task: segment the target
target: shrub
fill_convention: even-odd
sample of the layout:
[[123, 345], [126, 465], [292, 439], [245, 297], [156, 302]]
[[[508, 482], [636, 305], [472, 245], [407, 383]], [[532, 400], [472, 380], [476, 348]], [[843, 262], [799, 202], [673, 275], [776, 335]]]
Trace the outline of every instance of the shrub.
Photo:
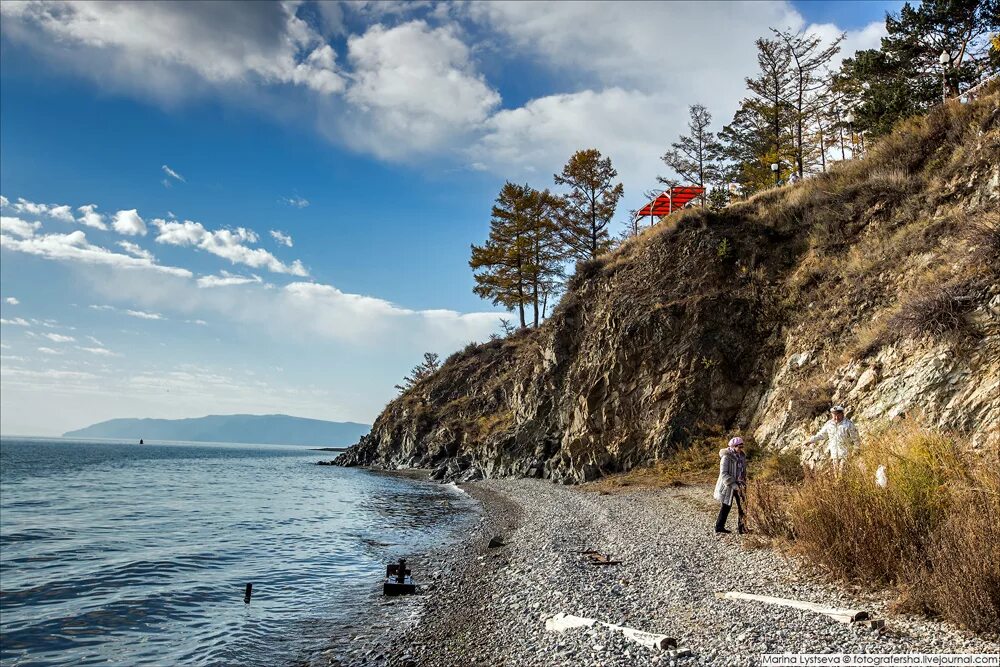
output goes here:
[[804, 470], [798, 454], [791, 452], [772, 452], [756, 465], [753, 478], [787, 484], [799, 482], [804, 478]]
[[[995, 549], [1000, 540], [1000, 481], [995, 473], [1000, 463], [994, 453], [989, 460], [977, 459], [959, 438], [917, 427], [911, 423], [867, 434], [862, 450], [851, 458], [839, 476], [823, 471], [808, 475], [796, 486], [751, 482], [751, 523], [762, 535], [794, 540], [793, 549], [835, 575], [850, 580], [896, 587], [902, 592], [906, 606], [941, 615], [979, 632], [1000, 632], [1000, 562]], [[888, 483], [884, 489], [875, 483], [875, 473], [880, 464], [886, 467]]]
[[899, 337], [917, 338], [926, 335], [938, 338], [953, 334], [971, 334], [969, 323], [966, 316], [974, 303], [972, 296], [965, 293], [971, 286], [966, 284], [926, 287], [923, 291], [912, 296], [903, 303], [899, 310], [889, 321], [887, 329]]

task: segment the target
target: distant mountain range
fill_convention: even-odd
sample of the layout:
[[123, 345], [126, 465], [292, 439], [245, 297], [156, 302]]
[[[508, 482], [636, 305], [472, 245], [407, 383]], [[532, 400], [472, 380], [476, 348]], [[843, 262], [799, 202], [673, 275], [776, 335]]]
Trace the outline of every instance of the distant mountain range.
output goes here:
[[85, 428], [64, 433], [64, 437], [131, 439], [159, 440], [227, 442], [292, 445], [343, 446], [354, 444], [370, 430], [370, 425], [350, 422], [335, 422], [282, 415], [239, 415], [212, 415], [199, 418], [177, 419], [140, 419], [128, 418], [108, 420]]

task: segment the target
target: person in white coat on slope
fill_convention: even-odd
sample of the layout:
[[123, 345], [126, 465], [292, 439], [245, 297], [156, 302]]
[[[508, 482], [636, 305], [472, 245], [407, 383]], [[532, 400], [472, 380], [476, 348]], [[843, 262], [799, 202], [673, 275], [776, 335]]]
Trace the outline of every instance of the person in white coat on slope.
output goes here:
[[836, 474], [840, 474], [845, 459], [860, 443], [858, 429], [851, 420], [846, 418], [844, 406], [836, 405], [830, 409], [831, 418], [816, 434], [807, 440], [807, 444], [813, 444], [819, 442], [826, 442], [830, 459]]

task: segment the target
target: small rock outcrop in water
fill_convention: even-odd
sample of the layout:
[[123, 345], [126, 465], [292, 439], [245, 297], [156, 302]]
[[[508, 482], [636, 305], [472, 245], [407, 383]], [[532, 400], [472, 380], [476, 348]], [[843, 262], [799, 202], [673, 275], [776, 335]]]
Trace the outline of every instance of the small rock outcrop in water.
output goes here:
[[846, 403], [858, 424], [903, 417], [968, 433], [976, 446], [1000, 443], [1000, 94], [997, 90], [969, 105], [950, 104], [903, 126], [880, 142], [866, 159], [845, 163], [795, 186], [772, 190], [717, 212], [688, 209], [597, 260], [580, 264], [553, 316], [538, 328], [456, 352], [440, 370], [388, 404], [368, 435], [337, 459], [338, 464], [430, 468], [434, 479], [466, 481], [482, 477], [529, 476], [578, 483], [660, 458], [693, 437], [738, 429], [771, 448], [796, 447], [824, 420], [830, 403]]

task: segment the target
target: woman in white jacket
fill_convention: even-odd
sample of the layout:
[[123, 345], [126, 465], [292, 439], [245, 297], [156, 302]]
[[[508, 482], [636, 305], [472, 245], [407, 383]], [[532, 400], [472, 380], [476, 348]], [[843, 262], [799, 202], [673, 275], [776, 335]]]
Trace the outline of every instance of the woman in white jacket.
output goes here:
[[746, 487], [746, 457], [744, 451], [744, 442], [742, 438], [737, 436], [730, 440], [726, 449], [720, 450], [720, 472], [714, 493], [714, 498], [720, 501], [721, 505], [715, 528], [717, 534], [732, 533], [725, 526], [734, 499], [736, 500], [740, 513], [742, 513], [741, 496]]

